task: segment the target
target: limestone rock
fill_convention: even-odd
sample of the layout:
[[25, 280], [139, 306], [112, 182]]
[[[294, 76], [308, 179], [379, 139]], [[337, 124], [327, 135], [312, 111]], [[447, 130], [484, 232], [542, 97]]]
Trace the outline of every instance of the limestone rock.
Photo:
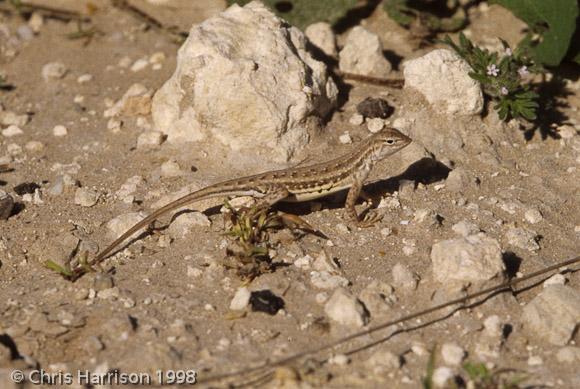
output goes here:
[[483, 98], [481, 89], [478, 82], [469, 77], [468, 73], [472, 71], [469, 65], [454, 52], [444, 49], [437, 49], [419, 58], [405, 62], [404, 69], [405, 87], [415, 89], [420, 92], [435, 109], [441, 109], [449, 115], [477, 115], [483, 110]]
[[388, 76], [392, 69], [390, 62], [383, 56], [383, 48], [378, 36], [371, 32], [360, 26], [355, 26], [348, 35], [344, 46], [339, 55], [339, 67], [340, 71], [368, 76], [383, 78]]
[[242, 8], [235, 4], [217, 16], [208, 19], [192, 28], [186, 41], [179, 50], [176, 70], [172, 76], [154, 96], [152, 110], [155, 129], [168, 135], [167, 142], [198, 141], [207, 137], [214, 138], [235, 150], [246, 148], [271, 150], [274, 157], [279, 160], [285, 160], [309, 141], [309, 130], [318, 129], [318, 118], [326, 115], [335, 104], [338, 91], [336, 86], [327, 73], [326, 65], [314, 59], [306, 50], [306, 38], [302, 32], [284, 22], [259, 2], [251, 2]]
[[524, 228], [514, 227], [509, 229], [506, 233], [506, 238], [509, 244], [519, 248], [524, 249], [531, 251], [535, 251], [541, 249], [536, 240], [537, 238], [537, 233], [533, 231]]
[[244, 310], [248, 305], [251, 297], [251, 293], [247, 287], [240, 287], [236, 292], [233, 298], [230, 303], [230, 310]]
[[568, 286], [560, 285], [553, 285], [546, 288], [528, 304], [524, 307], [522, 319], [525, 328], [530, 331], [535, 335], [540, 337], [555, 345], [566, 345], [571, 339], [580, 324], [580, 291]]
[[324, 309], [329, 318], [345, 326], [359, 328], [364, 326], [368, 321], [368, 313], [360, 301], [346, 290], [338, 287], [325, 305]]
[[110, 108], [104, 112], [104, 117], [108, 118], [123, 115], [131, 116], [148, 115], [151, 111], [151, 98], [152, 92], [143, 85], [138, 83], [137, 83], [130, 86], [123, 96]]
[[87, 188], [78, 188], [75, 193], [74, 203], [81, 206], [86, 207], [91, 207], [95, 205], [98, 201], [100, 197], [100, 193], [94, 190]]
[[462, 220], [454, 224], [451, 228], [455, 233], [461, 236], [467, 237], [467, 236], [478, 233], [480, 229], [477, 225], [466, 220]]
[[397, 263], [392, 270], [393, 284], [404, 289], [415, 290], [417, 287], [419, 280], [418, 276], [404, 265], [400, 263]]
[[463, 360], [466, 354], [465, 350], [457, 344], [453, 343], [444, 343], [441, 348], [441, 355], [445, 363], [452, 366], [459, 366]]
[[444, 283], [451, 281], [481, 282], [497, 278], [503, 279], [505, 268], [502, 258], [502, 252], [499, 244], [496, 240], [481, 233], [475, 235], [442, 241], [433, 245], [431, 255], [434, 278], [438, 281]]
[[336, 38], [334, 33], [330, 24], [325, 22], [319, 22], [309, 25], [305, 30], [305, 34], [311, 43], [319, 49], [325, 54], [329, 56], [334, 57], [337, 55]]

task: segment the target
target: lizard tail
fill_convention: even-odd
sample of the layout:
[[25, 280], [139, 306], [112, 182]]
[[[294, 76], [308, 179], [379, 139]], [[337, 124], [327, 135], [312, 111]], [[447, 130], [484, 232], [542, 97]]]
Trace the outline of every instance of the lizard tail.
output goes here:
[[176, 200], [154, 211], [149, 215], [134, 225], [116, 239], [97, 255], [92, 262], [94, 264], [98, 263], [108, 256], [115, 248], [128, 238], [138, 231], [154, 222], [157, 218], [168, 212], [172, 211], [190, 203], [211, 198], [227, 196], [228, 194], [214, 190], [214, 185], [200, 190], [187, 194]]

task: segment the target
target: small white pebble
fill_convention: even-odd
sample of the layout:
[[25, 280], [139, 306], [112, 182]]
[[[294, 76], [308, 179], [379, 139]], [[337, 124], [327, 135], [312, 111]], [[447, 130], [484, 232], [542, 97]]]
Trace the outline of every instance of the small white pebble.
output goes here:
[[81, 206], [86, 207], [91, 207], [97, 203], [100, 196], [100, 194], [94, 190], [86, 188], [78, 188], [75, 193], [74, 203]]
[[383, 119], [379, 118], [373, 118], [371, 119], [367, 119], [367, 126], [368, 130], [372, 133], [376, 133], [383, 129], [385, 125], [385, 123]]
[[91, 74], [83, 74], [77, 78], [77, 82], [80, 84], [87, 83], [91, 81], [92, 81], [93, 77]]
[[299, 258], [294, 261], [294, 266], [298, 267], [299, 269], [306, 270], [310, 269], [312, 265], [313, 259], [310, 255], [306, 255], [300, 258]]
[[529, 223], [534, 224], [541, 222], [543, 219], [543, 217], [540, 211], [532, 208], [533, 209], [528, 209], [525, 213], [524, 217]]
[[442, 388], [447, 387], [449, 382], [453, 379], [454, 375], [452, 370], [448, 367], [437, 367], [433, 373], [432, 380], [435, 386]]
[[559, 273], [554, 275], [542, 283], [544, 288], [554, 285], [564, 285], [567, 281], [564, 275]]
[[85, 97], [82, 95], [76, 95], [73, 100], [74, 103], [77, 104], [83, 104], [85, 100]]
[[158, 131], [147, 131], [140, 134], [137, 140], [137, 148], [141, 148], [149, 146], [157, 146], [162, 144], [165, 138], [164, 134]]
[[358, 126], [362, 124], [364, 122], [364, 118], [361, 114], [357, 113], [355, 113], [350, 117], [349, 122], [352, 125]]
[[244, 310], [250, 302], [251, 293], [247, 287], [241, 287], [237, 289], [237, 290], [233, 298], [230, 303], [230, 310]]
[[486, 318], [483, 323], [484, 327], [484, 334], [489, 337], [495, 338], [496, 337], [501, 337], [503, 334], [503, 325], [499, 316], [497, 315], [493, 315]]
[[36, 152], [43, 150], [45, 146], [44, 145], [42, 142], [36, 141], [30, 141], [25, 144], [25, 149], [29, 151]]
[[414, 344], [413, 346], [412, 344], [411, 350], [415, 355], [419, 356], [423, 356], [427, 354], [427, 350], [423, 345], [419, 344]]
[[328, 362], [331, 364], [333, 364], [339, 366], [346, 366], [350, 361], [350, 359], [344, 354], [338, 354], [331, 357]]
[[565, 125], [557, 127], [558, 133], [563, 139], [569, 139], [573, 138], [576, 134], [576, 131], [574, 127], [569, 125]]
[[166, 57], [165, 53], [161, 52], [154, 52], [149, 58], [149, 62], [152, 64], [159, 64], [163, 63], [166, 59]]
[[44, 23], [43, 17], [40, 13], [36, 12], [34, 12], [28, 21], [28, 24], [34, 33], [39, 33]]
[[117, 133], [120, 132], [123, 122], [120, 120], [115, 118], [111, 118], [107, 123], [107, 129], [113, 132], [113, 133]]
[[187, 268], [187, 276], [189, 277], [196, 278], [200, 277], [203, 273], [203, 271], [202, 270], [188, 265]]
[[133, 72], [137, 72], [140, 71], [144, 69], [148, 66], [149, 62], [146, 58], [143, 58], [136, 60], [131, 67], [131, 69], [129, 69]]
[[345, 132], [345, 133], [339, 136], [339, 139], [340, 143], [345, 144], [350, 144], [352, 143], [352, 139], [349, 133], [347, 132]]
[[68, 134], [68, 130], [65, 126], [61, 125], [56, 125], [53, 129], [53, 135], [57, 137], [62, 137], [67, 135]]
[[539, 356], [530, 356], [527, 362], [529, 366], [538, 366], [543, 364], [543, 361], [541, 357]]
[[386, 228], [382, 228], [380, 232], [382, 236], [387, 237], [391, 235], [392, 233], [392, 229], [388, 227], [384, 227]]
[[458, 346], [457, 344], [451, 343], [444, 343], [441, 348], [441, 354], [446, 364], [454, 366], [459, 366], [463, 360], [465, 356], [465, 352], [462, 347]]
[[19, 145], [14, 143], [10, 143], [9, 145], [8, 143], [7, 149], [8, 153], [12, 156], [20, 155], [22, 152], [22, 147]]
[[182, 175], [182, 171], [181, 168], [177, 162], [172, 160], [171, 160], [164, 162], [161, 166], [161, 174], [166, 177], [174, 177]]
[[52, 62], [44, 65], [42, 69], [42, 76], [45, 81], [53, 80], [62, 78], [66, 74], [68, 70], [64, 64], [59, 62]]
[[11, 125], [6, 128], [7, 129], [2, 130], [2, 135], [5, 137], [11, 137], [20, 135], [24, 134], [23, 130], [19, 127], [15, 125]]

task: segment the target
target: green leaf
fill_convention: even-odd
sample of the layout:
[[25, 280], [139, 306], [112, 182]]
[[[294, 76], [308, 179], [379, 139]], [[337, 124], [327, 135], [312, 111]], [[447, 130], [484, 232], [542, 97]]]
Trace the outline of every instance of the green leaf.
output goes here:
[[488, 77], [474, 72], [469, 72], [468, 75], [475, 80], [481, 83], [485, 83], [488, 82]]
[[407, 0], [385, 0], [383, 6], [388, 15], [392, 19], [397, 23], [403, 26], [408, 26], [415, 20], [415, 16], [407, 5]]
[[[309, 25], [316, 22], [324, 21], [333, 24], [346, 15], [346, 13], [356, 5], [357, 0], [326, 0], [322, 1], [302, 0], [288, 0], [284, 1], [278, 0], [262, 0], [263, 3], [270, 8], [280, 17], [303, 30]], [[227, 0], [228, 6], [236, 3], [242, 6], [250, 2], [252, 0]]]
[[[542, 41], [536, 46], [532, 48], [532, 55], [537, 62], [550, 66], [556, 66], [560, 64], [567, 52], [571, 42], [572, 37], [576, 29], [576, 19], [578, 15], [579, 9], [577, 0], [492, 0], [492, 3], [497, 3], [513, 12], [515, 16], [527, 23], [531, 29], [542, 34]], [[547, 31], [542, 31], [544, 26], [547, 26]]]
[[490, 373], [486, 366], [482, 363], [474, 363], [466, 362], [463, 367], [464, 369], [467, 373], [469, 377], [473, 380], [482, 378], [486, 378], [490, 376]]
[[51, 260], [47, 260], [44, 264], [46, 268], [56, 272], [65, 277], [72, 277], [73, 273], [69, 268], [65, 268], [63, 267]]

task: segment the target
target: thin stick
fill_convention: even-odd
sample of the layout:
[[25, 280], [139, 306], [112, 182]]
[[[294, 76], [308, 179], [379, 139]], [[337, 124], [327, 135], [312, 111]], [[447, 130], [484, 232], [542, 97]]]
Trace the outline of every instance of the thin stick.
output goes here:
[[345, 80], [357, 81], [358, 82], [375, 85], [391, 87], [392, 88], [401, 89], [404, 84], [404, 79], [390, 79], [368, 76], [351, 73], [343, 72], [335, 68], [335, 72], [337, 75]]
[[8, 14], [17, 13], [21, 14], [26, 13], [38, 12], [44, 17], [55, 19], [67, 22], [74, 20], [88, 21], [90, 18], [75, 11], [66, 10], [48, 6], [35, 4], [21, 3], [17, 6], [0, 3], [0, 11]]

